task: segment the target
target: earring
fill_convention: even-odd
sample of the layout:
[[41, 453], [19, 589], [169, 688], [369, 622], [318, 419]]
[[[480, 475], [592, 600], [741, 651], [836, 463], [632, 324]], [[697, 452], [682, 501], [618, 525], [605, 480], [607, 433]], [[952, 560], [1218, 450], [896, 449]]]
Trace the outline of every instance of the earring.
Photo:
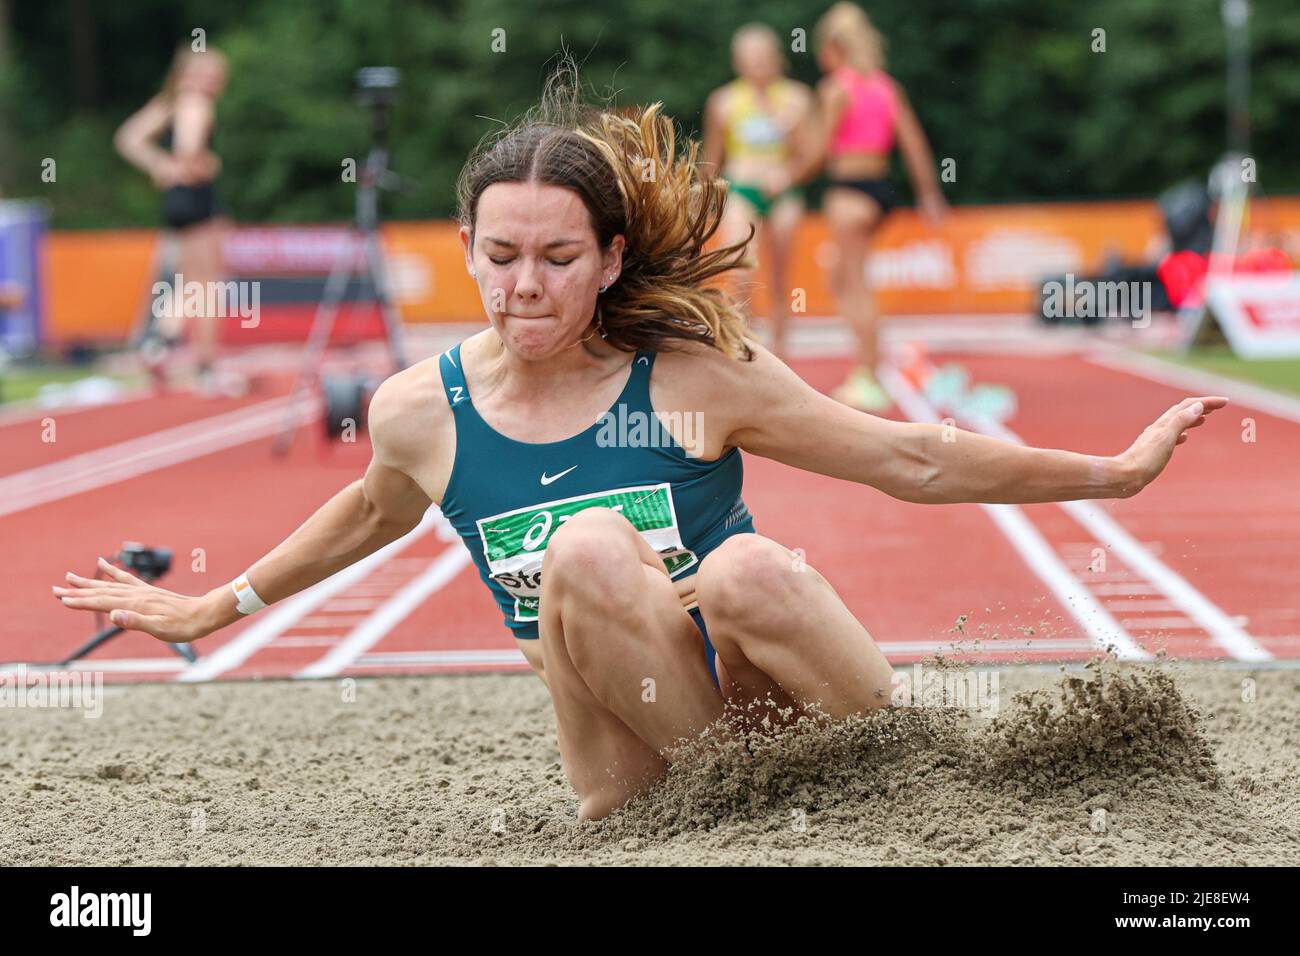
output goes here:
[[477, 274], [475, 270], [471, 268], [469, 273], [471, 277], [472, 278], [476, 279], [477, 278]]
[[602, 293], [606, 292], [610, 286], [614, 281], [616, 277], [613, 275], [608, 276], [605, 284], [599, 287], [599, 292]]
[[580, 340], [579, 344], [588, 341], [594, 335], [599, 332], [601, 339], [607, 339], [607, 333], [603, 325], [603, 319], [598, 313], [595, 317], [595, 328]]

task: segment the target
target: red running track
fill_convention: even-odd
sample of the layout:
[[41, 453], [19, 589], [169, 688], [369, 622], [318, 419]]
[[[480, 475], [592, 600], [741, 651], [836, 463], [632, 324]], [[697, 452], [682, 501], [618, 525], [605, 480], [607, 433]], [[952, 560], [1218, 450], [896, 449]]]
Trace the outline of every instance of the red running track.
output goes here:
[[[979, 505], [921, 506], [895, 501], [877, 491], [746, 456], [746, 495], [759, 531], [806, 553], [895, 662], [916, 661], [958, 639], [989, 661], [1083, 659], [1096, 650], [1076, 621]], [[0, 590], [10, 611], [0, 628], [0, 660], [38, 662], [58, 659], [90, 636], [92, 616], [62, 608], [48, 590], [69, 569], [89, 573], [96, 558], [133, 539], [175, 550], [174, 569], [162, 583], [182, 593], [200, 593], [229, 580], [278, 543], [332, 494], [362, 474], [369, 445], [327, 446], [305, 428], [287, 459], [272, 459], [269, 434], [0, 517], [0, 537], [17, 556]], [[461, 545], [433, 525], [394, 556], [314, 608], [272, 628], [271, 609], [197, 643], [207, 677], [246, 678], [520, 668], [513, 643]], [[1217, 419], [1181, 449], [1166, 477], [1138, 498], [1110, 504], [1112, 515], [1227, 614], [1245, 618], [1251, 636], [1274, 657], [1296, 657], [1300, 628], [1282, 582], [1299, 580], [1297, 559], [1284, 548], [1300, 528], [1300, 508], [1284, 492], [1296, 488], [1296, 461], [1286, 459], [1286, 440], [1296, 447], [1300, 425], [1258, 414], [1261, 439], [1243, 450], [1234, 423]], [[1018, 390], [1022, 412], [1009, 426], [1029, 442], [1099, 453], [1117, 452], [1180, 392], [1071, 357], [960, 356], [980, 381], [1003, 381]], [[10, 476], [182, 424], [201, 435], [216, 415], [251, 408], [287, 391], [287, 382], [275, 381], [260, 396], [208, 403], [182, 396], [76, 412], [55, 412], [60, 440], [45, 444], [31, 421], [0, 426], [5, 454], [0, 476]], [[89, 666], [109, 669], [108, 679], [171, 680], [181, 676], [183, 663], [169, 648], [141, 634], [124, 634], [97, 652]], [[1023, 509], [1066, 565], [1084, 574], [1090, 537], [1054, 505]], [[1203, 630], [1129, 625], [1130, 632], [1150, 652], [1164, 647], [1180, 656], [1226, 656]], [[825, 390], [844, 376], [846, 359], [796, 361], [796, 370]], [[1133, 591], [1122, 562], [1110, 557], [1102, 590]], [[1100, 600], [1159, 607], [1161, 594], [1121, 594]], [[1139, 608], [1115, 613], [1128, 622], [1175, 615]]]

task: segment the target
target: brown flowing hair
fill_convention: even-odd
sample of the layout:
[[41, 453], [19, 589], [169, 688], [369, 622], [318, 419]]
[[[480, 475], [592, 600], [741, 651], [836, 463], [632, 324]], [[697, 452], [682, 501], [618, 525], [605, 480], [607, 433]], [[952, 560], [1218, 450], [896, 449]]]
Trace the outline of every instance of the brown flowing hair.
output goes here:
[[665, 350], [679, 340], [702, 342], [732, 357], [753, 358], [745, 339], [746, 324], [742, 311], [724, 289], [706, 283], [732, 269], [749, 265], [745, 255], [749, 239], [706, 252], [705, 245], [720, 227], [728, 187], [697, 164], [698, 143], [688, 140], [684, 152], [679, 151], [676, 127], [658, 102], [648, 106], [606, 110], [584, 105], [576, 65], [567, 54], [548, 78], [540, 103], [509, 127], [484, 138], [471, 154], [457, 181], [458, 219], [474, 235], [478, 200], [487, 187], [498, 182], [551, 184], [567, 188], [579, 195], [589, 213], [600, 248], [607, 249], [616, 234], [625, 236], [622, 271], [616, 283], [598, 297], [594, 320], [607, 342], [624, 351]]

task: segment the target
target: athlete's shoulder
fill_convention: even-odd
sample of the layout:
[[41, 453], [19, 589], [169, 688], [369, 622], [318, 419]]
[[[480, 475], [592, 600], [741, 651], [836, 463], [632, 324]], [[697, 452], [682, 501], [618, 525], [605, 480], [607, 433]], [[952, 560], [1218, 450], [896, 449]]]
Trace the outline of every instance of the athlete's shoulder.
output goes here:
[[816, 88], [816, 95], [823, 104], [847, 100], [850, 96], [850, 89], [836, 72], [822, 77], [818, 82]]
[[724, 119], [730, 109], [735, 98], [737, 89], [735, 80], [726, 83], [714, 89], [707, 97], [705, 107], [706, 114], [710, 114], [719, 119]]
[[814, 95], [813, 88], [801, 81], [785, 76], [780, 82], [784, 95], [803, 102], [810, 101]]
[[657, 411], [696, 411], [706, 413], [706, 434], [721, 445], [730, 444], [729, 437], [782, 403], [794, 403], [807, 396], [812, 389], [783, 362], [757, 341], [746, 338], [745, 343], [750, 349], [750, 357], [733, 357], [703, 343], [687, 342], [657, 355], [652, 383], [652, 400]]
[[367, 413], [367, 425], [376, 453], [396, 463], [415, 460], [425, 455], [439, 443], [437, 439], [452, 427], [452, 416], [443, 385], [439, 366], [440, 354], [417, 362], [385, 379], [372, 396]]
[[785, 366], [757, 341], [746, 337], [745, 342], [749, 355], [730, 356], [720, 349], [700, 342], [684, 341], [656, 354], [655, 375], [682, 397], [691, 396], [702, 402], [728, 401], [747, 390], [750, 384]]

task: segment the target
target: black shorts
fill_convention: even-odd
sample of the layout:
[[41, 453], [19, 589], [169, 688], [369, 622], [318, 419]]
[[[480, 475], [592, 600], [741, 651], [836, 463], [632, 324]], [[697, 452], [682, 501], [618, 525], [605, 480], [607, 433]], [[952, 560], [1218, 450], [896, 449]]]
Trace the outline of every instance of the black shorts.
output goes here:
[[831, 180], [829, 184], [831, 188], [846, 188], [861, 191], [873, 199], [880, 207], [883, 215], [898, 205], [898, 198], [890, 182], [886, 177], [877, 179], [843, 180]]
[[170, 229], [179, 230], [208, 221], [218, 215], [218, 206], [215, 189], [212, 183], [191, 186], [175, 186], [166, 190], [163, 195], [163, 213], [166, 224]]

